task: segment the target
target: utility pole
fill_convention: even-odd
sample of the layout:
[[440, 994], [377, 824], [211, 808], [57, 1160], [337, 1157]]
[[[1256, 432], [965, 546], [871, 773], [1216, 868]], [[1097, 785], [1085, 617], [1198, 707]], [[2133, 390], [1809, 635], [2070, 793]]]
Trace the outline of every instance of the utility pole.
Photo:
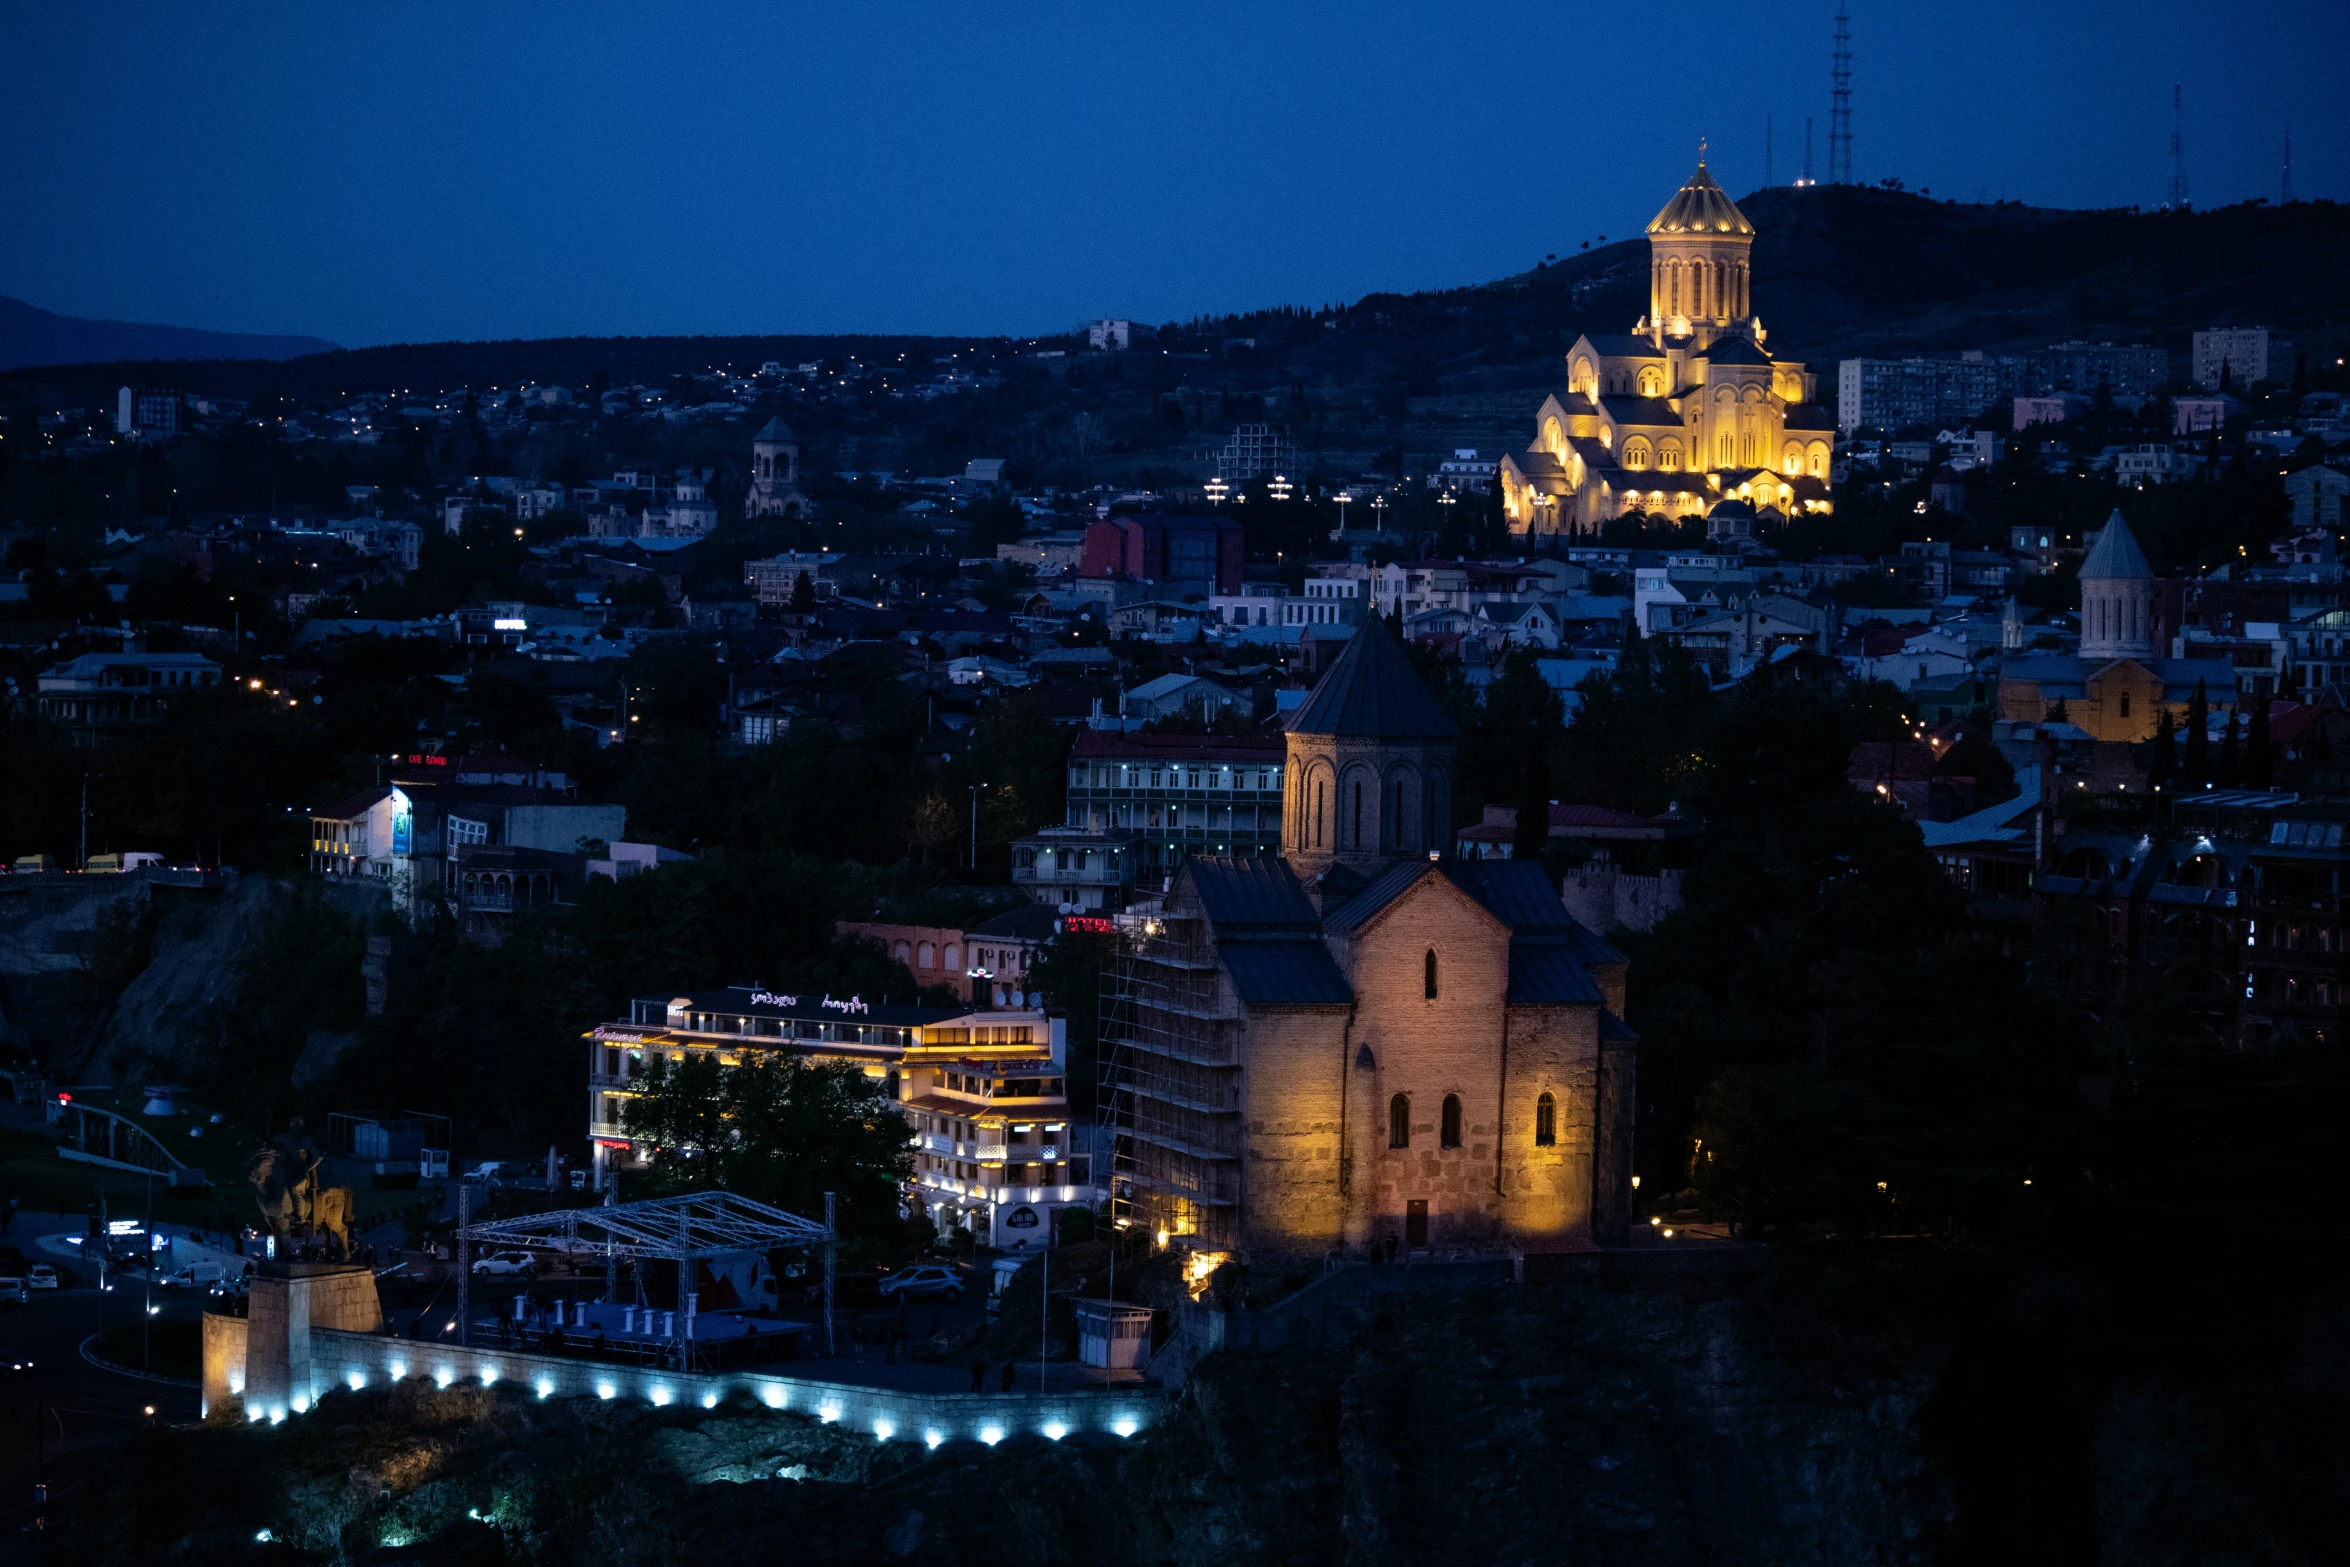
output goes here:
[[77, 869], [87, 871], [87, 840], [88, 788], [89, 776], [86, 772], [82, 775], [80, 805], [80, 830]]
[[461, 1347], [469, 1344], [470, 1323], [469, 1298], [469, 1243], [465, 1233], [470, 1224], [471, 1202], [471, 1186], [461, 1176], [458, 1181], [458, 1221], [455, 1250], [458, 1273], [458, 1342]]
[[142, 1370], [151, 1370], [150, 1357], [150, 1325], [153, 1312], [152, 1302], [154, 1251], [153, 1219], [154, 1215], [154, 1177], [150, 1172], [146, 1185], [146, 1208], [144, 1224], [147, 1267], [143, 1271], [142, 1326]]
[[2293, 201], [2291, 136], [2289, 126], [2284, 135], [2284, 150], [2280, 199], [2280, 205], [2290, 205]]
[[1815, 185], [1813, 154], [1813, 140], [1814, 122], [1813, 117], [1807, 116], [1805, 120], [1805, 144], [1802, 184], [1807, 187]]
[[1049, 1218], [1042, 1260], [1042, 1287], [1040, 1291], [1039, 1395], [1046, 1391], [1046, 1360], [1049, 1342], [1049, 1276], [1050, 1254], [1053, 1242]]
[[826, 1238], [824, 1252], [823, 1310], [826, 1356], [831, 1357], [836, 1354], [834, 1331], [834, 1305], [836, 1234], [835, 1230], [836, 1208], [836, 1194], [828, 1191], [824, 1196]]

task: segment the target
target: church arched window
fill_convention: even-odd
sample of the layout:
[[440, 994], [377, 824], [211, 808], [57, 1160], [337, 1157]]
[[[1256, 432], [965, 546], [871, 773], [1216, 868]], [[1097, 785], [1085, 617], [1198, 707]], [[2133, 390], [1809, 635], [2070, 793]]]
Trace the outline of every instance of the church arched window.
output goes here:
[[1681, 456], [1679, 442], [1669, 439], [1660, 443], [1658, 463], [1660, 470], [1668, 472], [1679, 471]]
[[1539, 1147], [1556, 1146], [1556, 1108], [1554, 1096], [1547, 1091], [1538, 1096], [1535, 1109], [1534, 1144]]
[[1629, 469], [1644, 470], [1649, 467], [1651, 452], [1647, 439], [1636, 437], [1626, 441], [1622, 456], [1624, 466]]
[[1440, 1118], [1440, 1147], [1457, 1149], [1462, 1146], [1462, 1112], [1461, 1101], [1457, 1095], [1446, 1095], [1442, 1103]]
[[1802, 457], [1801, 450], [1795, 443], [1789, 443], [1784, 450], [1782, 462], [1782, 472], [1791, 475], [1799, 475], [1802, 470]]
[[1408, 1096], [1398, 1093], [1391, 1098], [1388, 1115], [1389, 1127], [1389, 1146], [1393, 1149], [1404, 1149], [1410, 1146], [1410, 1106]]
[[1826, 477], [1829, 456], [1829, 449], [1825, 443], [1815, 443], [1809, 448], [1808, 459], [1808, 470], [1812, 477]]
[[1438, 979], [1438, 957], [1433, 948], [1426, 950], [1424, 958], [1424, 999], [1432, 1000], [1437, 999], [1439, 994]]

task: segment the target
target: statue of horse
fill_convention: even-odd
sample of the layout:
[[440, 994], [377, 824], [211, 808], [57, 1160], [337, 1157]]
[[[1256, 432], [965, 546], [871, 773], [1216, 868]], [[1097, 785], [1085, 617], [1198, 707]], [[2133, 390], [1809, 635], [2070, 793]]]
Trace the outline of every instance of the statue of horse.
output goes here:
[[354, 1211], [353, 1195], [349, 1187], [320, 1188], [318, 1181], [319, 1160], [305, 1150], [290, 1155], [272, 1146], [256, 1151], [248, 1165], [247, 1180], [255, 1187], [264, 1225], [275, 1240], [281, 1256], [288, 1253], [296, 1226], [320, 1236], [336, 1259], [348, 1258], [351, 1247], [349, 1223]]

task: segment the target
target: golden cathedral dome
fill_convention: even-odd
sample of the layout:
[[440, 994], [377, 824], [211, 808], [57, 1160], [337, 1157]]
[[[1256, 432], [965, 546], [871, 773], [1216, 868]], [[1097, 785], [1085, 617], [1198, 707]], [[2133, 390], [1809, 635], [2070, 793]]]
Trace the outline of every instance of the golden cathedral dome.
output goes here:
[[1728, 234], [1751, 237], [1755, 228], [1711, 176], [1702, 159], [1695, 172], [1674, 197], [1647, 227], [1647, 234]]

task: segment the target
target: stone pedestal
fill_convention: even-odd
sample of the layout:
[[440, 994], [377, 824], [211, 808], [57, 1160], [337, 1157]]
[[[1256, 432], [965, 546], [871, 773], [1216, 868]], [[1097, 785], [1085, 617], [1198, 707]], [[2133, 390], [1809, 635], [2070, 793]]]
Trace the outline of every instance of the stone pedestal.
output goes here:
[[[383, 1321], [373, 1273], [363, 1264], [273, 1263], [263, 1265], [251, 1283], [245, 1334], [242, 1396], [247, 1413], [259, 1412], [274, 1420], [307, 1409], [321, 1392], [314, 1375], [311, 1339], [312, 1327], [367, 1333], [379, 1332]], [[208, 1390], [214, 1379], [208, 1364], [206, 1380]]]

